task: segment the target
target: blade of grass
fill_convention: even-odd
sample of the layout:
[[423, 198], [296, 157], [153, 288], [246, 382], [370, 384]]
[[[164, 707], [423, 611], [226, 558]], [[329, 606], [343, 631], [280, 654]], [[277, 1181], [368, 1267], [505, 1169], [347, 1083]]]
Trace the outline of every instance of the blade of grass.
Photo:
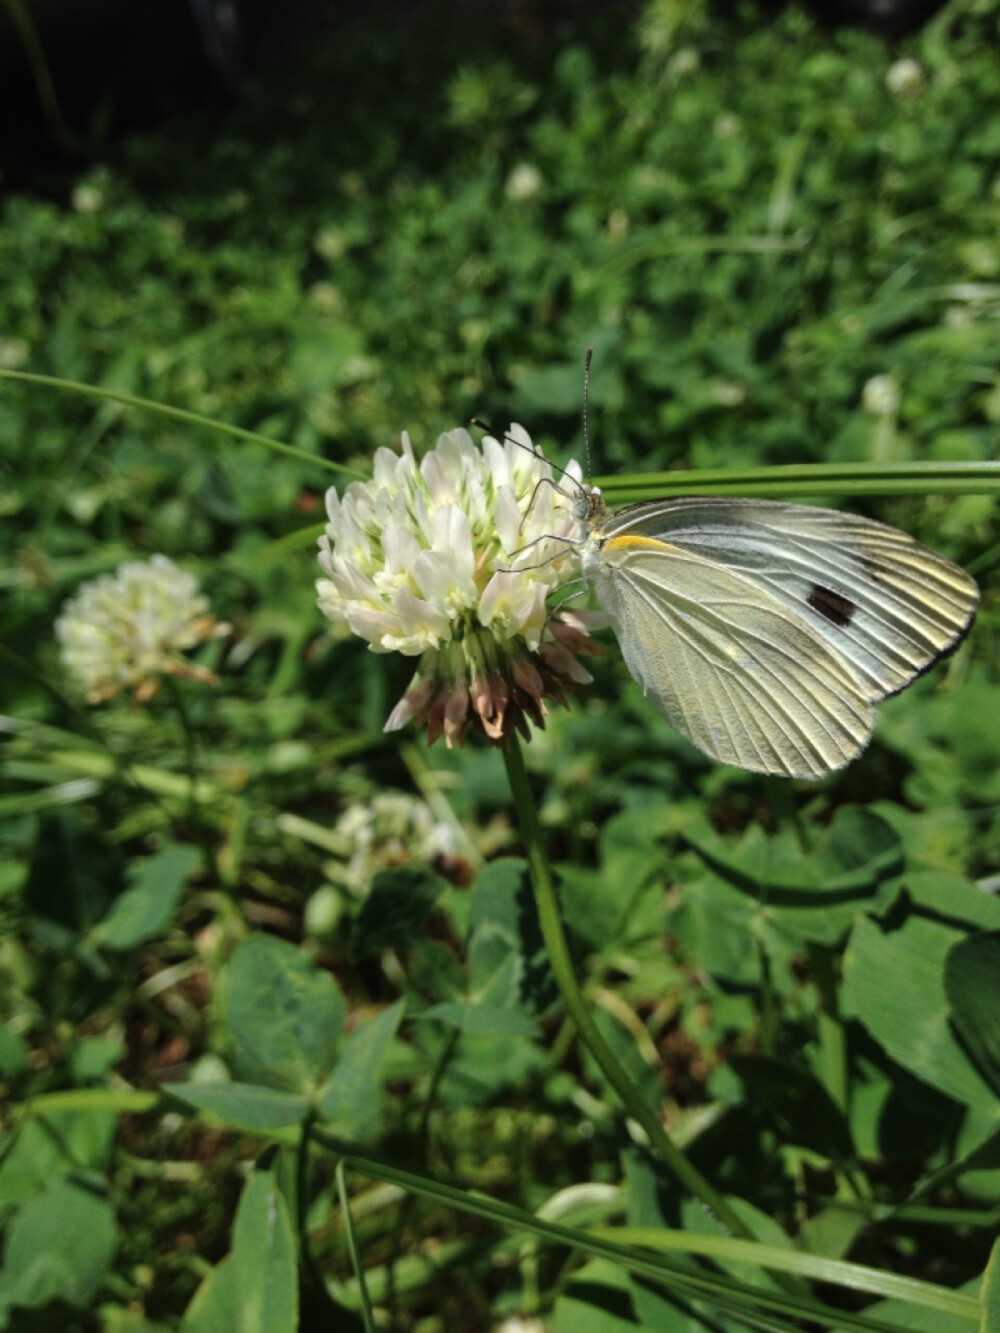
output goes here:
[[[979, 1308], [975, 1298], [925, 1281], [872, 1269], [862, 1265], [803, 1252], [756, 1245], [730, 1237], [706, 1236], [678, 1230], [624, 1226], [590, 1228], [587, 1235], [614, 1239], [619, 1243], [675, 1252], [697, 1253], [722, 1260], [749, 1262], [771, 1268], [779, 1267], [817, 1281], [829, 1282], [844, 1288], [888, 1299], [903, 1300], [940, 1313], [974, 1320]], [[786, 1256], [787, 1262], [778, 1260], [779, 1255]], [[766, 1257], [759, 1254], [754, 1251], [766, 1251]]]
[[596, 477], [595, 482], [609, 500], [619, 503], [656, 499], [668, 495], [707, 495], [766, 496], [785, 498], [804, 496], [942, 494], [1000, 494], [1000, 462], [988, 461], [945, 463], [922, 461], [897, 464], [817, 464], [729, 469], [702, 469]]
[[[46, 561], [45, 576], [47, 586], [55, 588], [63, 584], [72, 584], [113, 567], [135, 556], [134, 548], [113, 545], [84, 556]], [[0, 571], [0, 590], [13, 589], [34, 589], [37, 585], [37, 570], [19, 565], [15, 565]]]
[[[729, 1278], [682, 1266], [652, 1254], [642, 1254], [636, 1246], [745, 1262], [843, 1286], [875, 1296], [899, 1300], [978, 1323], [978, 1303], [973, 1297], [925, 1282], [839, 1260], [732, 1238], [663, 1229], [629, 1228], [596, 1228], [586, 1231], [554, 1223], [473, 1190], [465, 1190], [357, 1153], [352, 1145], [314, 1127], [312, 1134], [314, 1144], [343, 1158], [346, 1165], [365, 1175], [494, 1223], [605, 1258], [652, 1279], [683, 1284], [693, 1295], [712, 1300], [728, 1291], [787, 1313], [830, 1323], [831, 1310], [807, 1298], [747, 1288]], [[105, 1109], [138, 1114], [178, 1109], [178, 1103], [167, 1094], [126, 1089], [73, 1089], [39, 1095], [19, 1107], [21, 1116], [67, 1110]], [[864, 1333], [898, 1333], [898, 1328], [868, 1317], [836, 1311], [836, 1326]], [[276, 1141], [296, 1144], [297, 1130], [277, 1130], [266, 1136]], [[621, 1244], [626, 1236], [632, 1246]], [[182, 1110], [191, 1117], [190, 1106]]]
[[[672, 1289], [737, 1310], [746, 1310], [747, 1303], [798, 1317], [817, 1319], [824, 1325], [866, 1333], [888, 1333], [896, 1327], [865, 1316], [836, 1311], [813, 1300], [781, 1292], [746, 1287], [732, 1279], [666, 1261], [657, 1262], [653, 1256], [607, 1238], [609, 1231], [642, 1244], [659, 1248], [747, 1262], [778, 1270], [829, 1281], [875, 1295], [901, 1300], [969, 1320], [973, 1327], [979, 1317], [976, 1299], [932, 1284], [840, 1261], [726, 1237], [711, 1237], [687, 1232], [634, 1228], [580, 1230], [548, 1222], [475, 1191], [465, 1191], [349, 1152], [344, 1158], [348, 1165], [368, 1176], [394, 1184], [503, 1226], [516, 1228], [556, 1244], [567, 1245], [615, 1262], [634, 1273], [671, 1284]], [[327, 1136], [316, 1130], [316, 1143], [327, 1143]], [[329, 1146], [339, 1152], [344, 1146], [331, 1139]]]
[[717, 236], [653, 236], [623, 247], [602, 265], [608, 271], [619, 272], [650, 260], [676, 255], [721, 253], [732, 254], [776, 254], [799, 251], [805, 248], [809, 241], [807, 234], [802, 233], [787, 237], [770, 235]]
[[90, 799], [101, 791], [101, 784], [90, 778], [76, 778], [30, 791], [10, 793], [0, 796], [0, 819], [37, 812], [59, 806], [78, 803]]
[[130, 765], [120, 774], [113, 757], [88, 751], [53, 751], [48, 755], [52, 761], [66, 769], [99, 780], [109, 780], [122, 776], [129, 784], [159, 796], [187, 801], [193, 798], [203, 805], [218, 799], [222, 791], [215, 783], [199, 777], [196, 788], [192, 790], [189, 776], [145, 765]]
[[315, 545], [325, 529], [325, 524], [310, 524], [294, 530], [269, 543], [250, 556], [247, 563], [251, 567], [262, 566], [281, 559], [287, 554], [303, 548]]
[[91, 397], [113, 401], [229, 435], [243, 441], [259, 444], [274, 452], [353, 478], [361, 478], [362, 474], [355, 469], [283, 443], [265, 435], [184, 409], [108, 388], [46, 375], [0, 368], [0, 377]]

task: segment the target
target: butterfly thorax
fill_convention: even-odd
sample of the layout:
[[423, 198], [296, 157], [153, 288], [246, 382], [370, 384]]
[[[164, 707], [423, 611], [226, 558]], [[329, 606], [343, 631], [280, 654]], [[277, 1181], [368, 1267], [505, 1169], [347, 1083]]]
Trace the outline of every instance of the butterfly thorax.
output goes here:
[[599, 531], [611, 513], [599, 487], [586, 485], [573, 505], [574, 516], [586, 530], [588, 537], [598, 537]]
[[585, 581], [595, 581], [600, 599], [608, 575], [601, 555], [601, 549], [606, 539], [603, 530], [605, 525], [612, 516], [612, 512], [607, 505], [599, 488], [587, 485], [574, 504], [574, 514], [584, 532], [583, 541], [580, 549], [581, 563]]

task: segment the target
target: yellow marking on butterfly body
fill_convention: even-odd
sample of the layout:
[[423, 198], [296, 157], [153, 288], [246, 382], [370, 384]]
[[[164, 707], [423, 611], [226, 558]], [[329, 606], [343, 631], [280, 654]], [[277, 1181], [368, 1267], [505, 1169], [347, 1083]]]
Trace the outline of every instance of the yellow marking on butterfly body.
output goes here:
[[602, 546], [602, 550], [612, 550], [623, 553], [632, 550], [653, 550], [661, 553], [677, 549], [670, 544], [658, 539], [632, 535], [624, 535], [606, 539]]

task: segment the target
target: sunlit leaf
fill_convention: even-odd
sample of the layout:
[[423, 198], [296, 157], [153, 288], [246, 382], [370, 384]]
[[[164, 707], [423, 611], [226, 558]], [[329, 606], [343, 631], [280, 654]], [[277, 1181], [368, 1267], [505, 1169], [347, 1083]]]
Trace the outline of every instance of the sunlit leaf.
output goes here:
[[986, 1085], [952, 1032], [944, 983], [944, 966], [948, 951], [956, 941], [955, 930], [914, 916], [902, 928], [887, 933], [869, 918], [859, 921], [853, 930], [844, 961], [844, 1011], [857, 1017], [891, 1056], [917, 1077], [959, 1101], [978, 1102], [990, 1096]]

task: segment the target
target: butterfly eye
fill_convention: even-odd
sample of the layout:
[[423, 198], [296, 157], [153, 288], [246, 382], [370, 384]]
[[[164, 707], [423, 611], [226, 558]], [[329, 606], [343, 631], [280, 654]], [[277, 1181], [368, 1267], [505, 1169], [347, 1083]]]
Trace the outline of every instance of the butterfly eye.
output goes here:
[[848, 598], [837, 592], [822, 585], [816, 584], [812, 588], [807, 599], [808, 604], [830, 622], [839, 627], [845, 627], [850, 624], [857, 610], [857, 605]]

